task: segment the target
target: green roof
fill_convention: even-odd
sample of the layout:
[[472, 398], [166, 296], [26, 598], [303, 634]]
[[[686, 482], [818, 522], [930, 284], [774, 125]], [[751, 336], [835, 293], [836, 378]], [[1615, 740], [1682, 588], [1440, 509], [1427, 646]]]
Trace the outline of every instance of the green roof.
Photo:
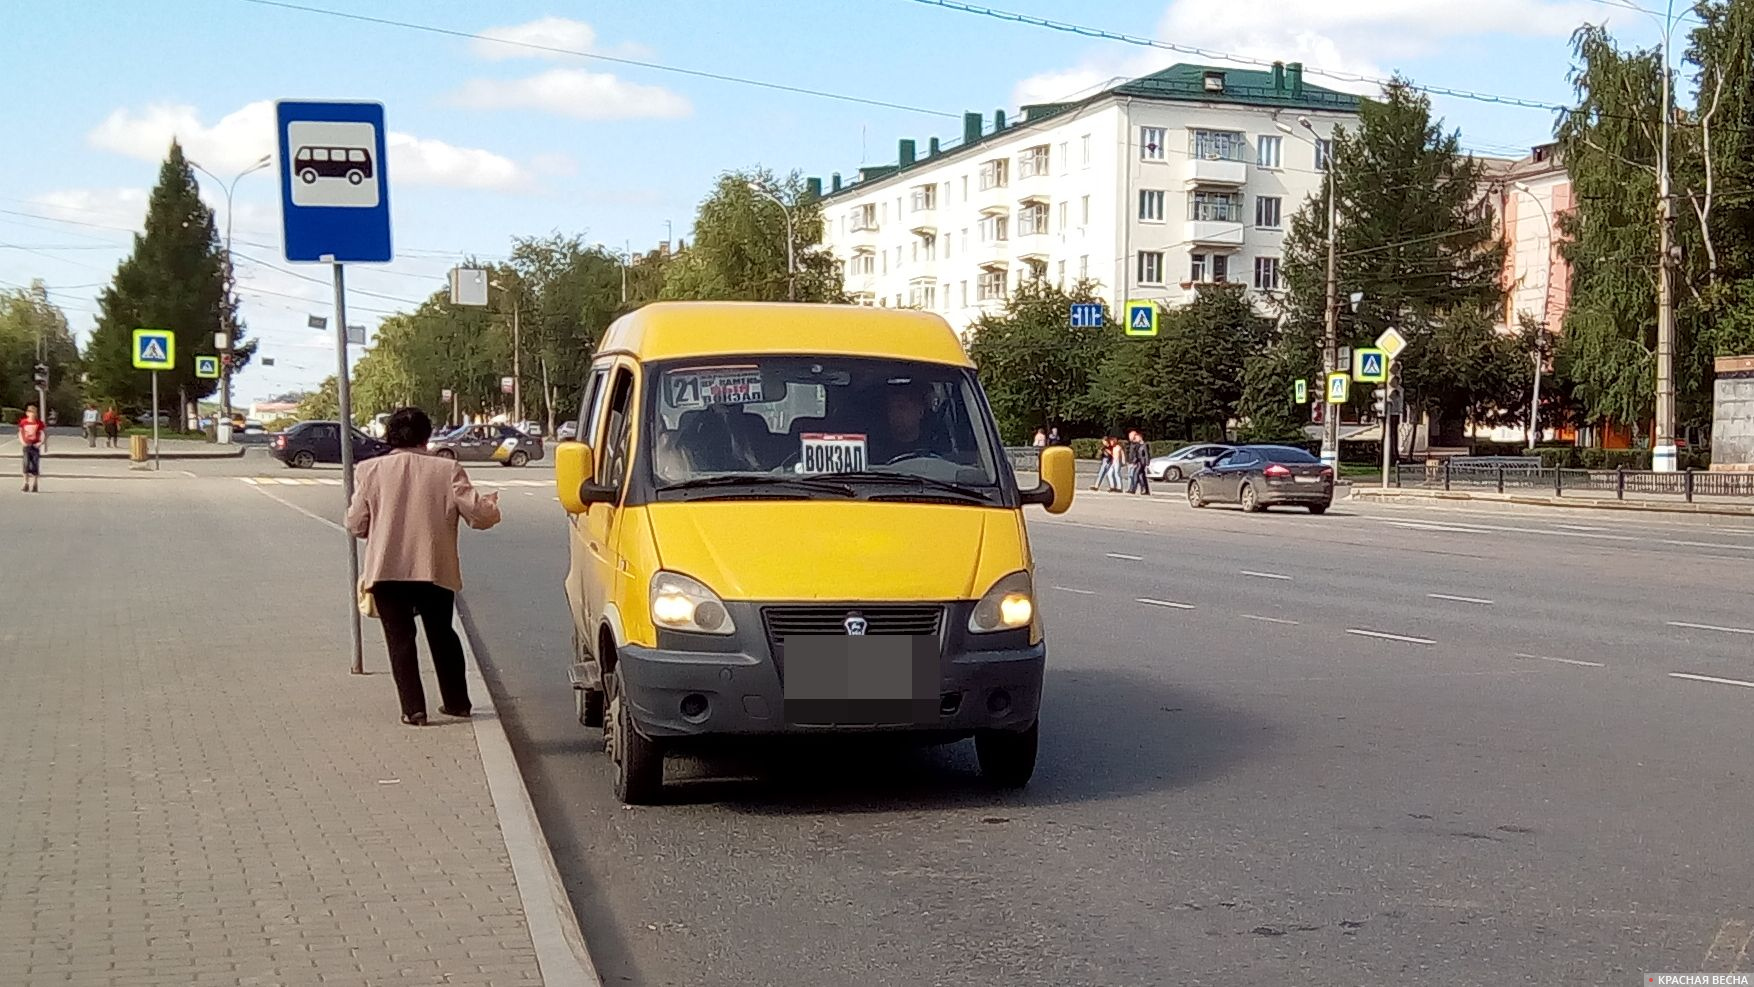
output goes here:
[[[911, 164], [868, 165], [859, 169], [859, 179], [823, 196], [828, 199], [935, 162], [947, 155], [976, 147], [1016, 130], [1104, 100], [1117, 97], [1154, 100], [1220, 103], [1287, 109], [1356, 113], [1362, 98], [1355, 95], [1304, 83], [1302, 65], [1295, 62], [1269, 70], [1251, 70], [1226, 67], [1180, 64], [1109, 88], [1079, 101], [1033, 104], [1022, 107], [1021, 117], [1000, 130], [984, 130], [978, 138], [943, 143], [936, 155], [922, 154]], [[1220, 73], [1224, 78], [1221, 92], [1206, 89], [1206, 73]]]

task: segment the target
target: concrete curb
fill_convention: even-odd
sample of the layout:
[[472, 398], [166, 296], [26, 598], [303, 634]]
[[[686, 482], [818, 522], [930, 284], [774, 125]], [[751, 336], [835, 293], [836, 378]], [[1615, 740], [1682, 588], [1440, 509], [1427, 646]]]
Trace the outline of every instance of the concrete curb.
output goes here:
[[474, 642], [475, 631], [463, 597], [457, 600], [472, 706], [471, 722], [535, 951], [543, 987], [601, 987], [602, 983], [591, 959], [576, 916], [543, 831], [477, 658]]
[[1449, 491], [1354, 487], [1348, 499], [1381, 502], [1410, 501], [1460, 501], [1632, 512], [1754, 517], [1754, 504], [1747, 505], [1697, 501], [1672, 503], [1573, 497], [1553, 497], [1478, 491]]
[[[240, 447], [234, 452], [162, 452], [157, 458], [164, 460], [198, 461], [203, 460], [225, 460], [242, 458], [246, 453], [247, 447]], [[129, 461], [131, 457], [129, 453], [107, 454], [80, 454], [59, 456], [51, 451], [42, 457], [44, 463], [55, 462], [70, 463], [82, 461]], [[0, 452], [0, 458], [21, 459], [22, 453], [9, 452]], [[148, 461], [153, 458], [149, 452]]]

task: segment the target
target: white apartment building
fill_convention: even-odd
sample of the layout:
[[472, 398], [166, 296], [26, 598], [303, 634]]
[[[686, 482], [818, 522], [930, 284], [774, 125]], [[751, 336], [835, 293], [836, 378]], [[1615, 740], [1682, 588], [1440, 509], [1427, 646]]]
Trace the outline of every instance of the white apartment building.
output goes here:
[[1077, 102], [1024, 106], [1020, 119], [1008, 123], [1000, 110], [988, 127], [980, 114], [966, 114], [963, 139], [951, 146], [932, 138], [922, 156], [913, 140], [900, 140], [897, 164], [863, 168], [849, 185], [835, 175], [823, 201], [826, 245], [843, 266], [847, 293], [864, 304], [939, 311], [959, 331], [1001, 304], [1025, 278], [1046, 278], [1067, 286], [1089, 277], [1118, 314], [1127, 299], [1153, 299], [1170, 306], [1190, 301], [1199, 283], [1239, 281], [1264, 294], [1282, 288], [1282, 245], [1292, 216], [1325, 180], [1326, 145], [1336, 124], [1356, 125], [1356, 96], [1304, 84], [1300, 63], [1259, 71], [1180, 65], [1116, 86]]

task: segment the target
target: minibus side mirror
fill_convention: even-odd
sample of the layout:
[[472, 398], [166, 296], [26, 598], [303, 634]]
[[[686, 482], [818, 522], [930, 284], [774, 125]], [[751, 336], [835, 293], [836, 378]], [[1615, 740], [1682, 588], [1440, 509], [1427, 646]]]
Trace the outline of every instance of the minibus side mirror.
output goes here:
[[1056, 446], [1043, 449], [1040, 456], [1039, 481], [1035, 488], [1023, 492], [1023, 502], [1043, 505], [1050, 514], [1063, 514], [1069, 509], [1073, 501], [1076, 484], [1074, 455], [1069, 447]]

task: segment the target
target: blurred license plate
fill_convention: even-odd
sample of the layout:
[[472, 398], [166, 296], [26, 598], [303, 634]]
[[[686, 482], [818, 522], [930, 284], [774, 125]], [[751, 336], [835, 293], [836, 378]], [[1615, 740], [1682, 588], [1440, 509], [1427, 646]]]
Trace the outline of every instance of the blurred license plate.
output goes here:
[[1322, 478], [1317, 476], [1311, 476], [1299, 475], [1294, 478], [1297, 483], [1317, 483], [1322, 481]]
[[798, 725], [884, 725], [929, 724], [938, 720], [938, 644], [935, 636], [879, 635], [875, 636], [793, 635], [786, 637], [784, 656], [784, 710], [787, 723]]

